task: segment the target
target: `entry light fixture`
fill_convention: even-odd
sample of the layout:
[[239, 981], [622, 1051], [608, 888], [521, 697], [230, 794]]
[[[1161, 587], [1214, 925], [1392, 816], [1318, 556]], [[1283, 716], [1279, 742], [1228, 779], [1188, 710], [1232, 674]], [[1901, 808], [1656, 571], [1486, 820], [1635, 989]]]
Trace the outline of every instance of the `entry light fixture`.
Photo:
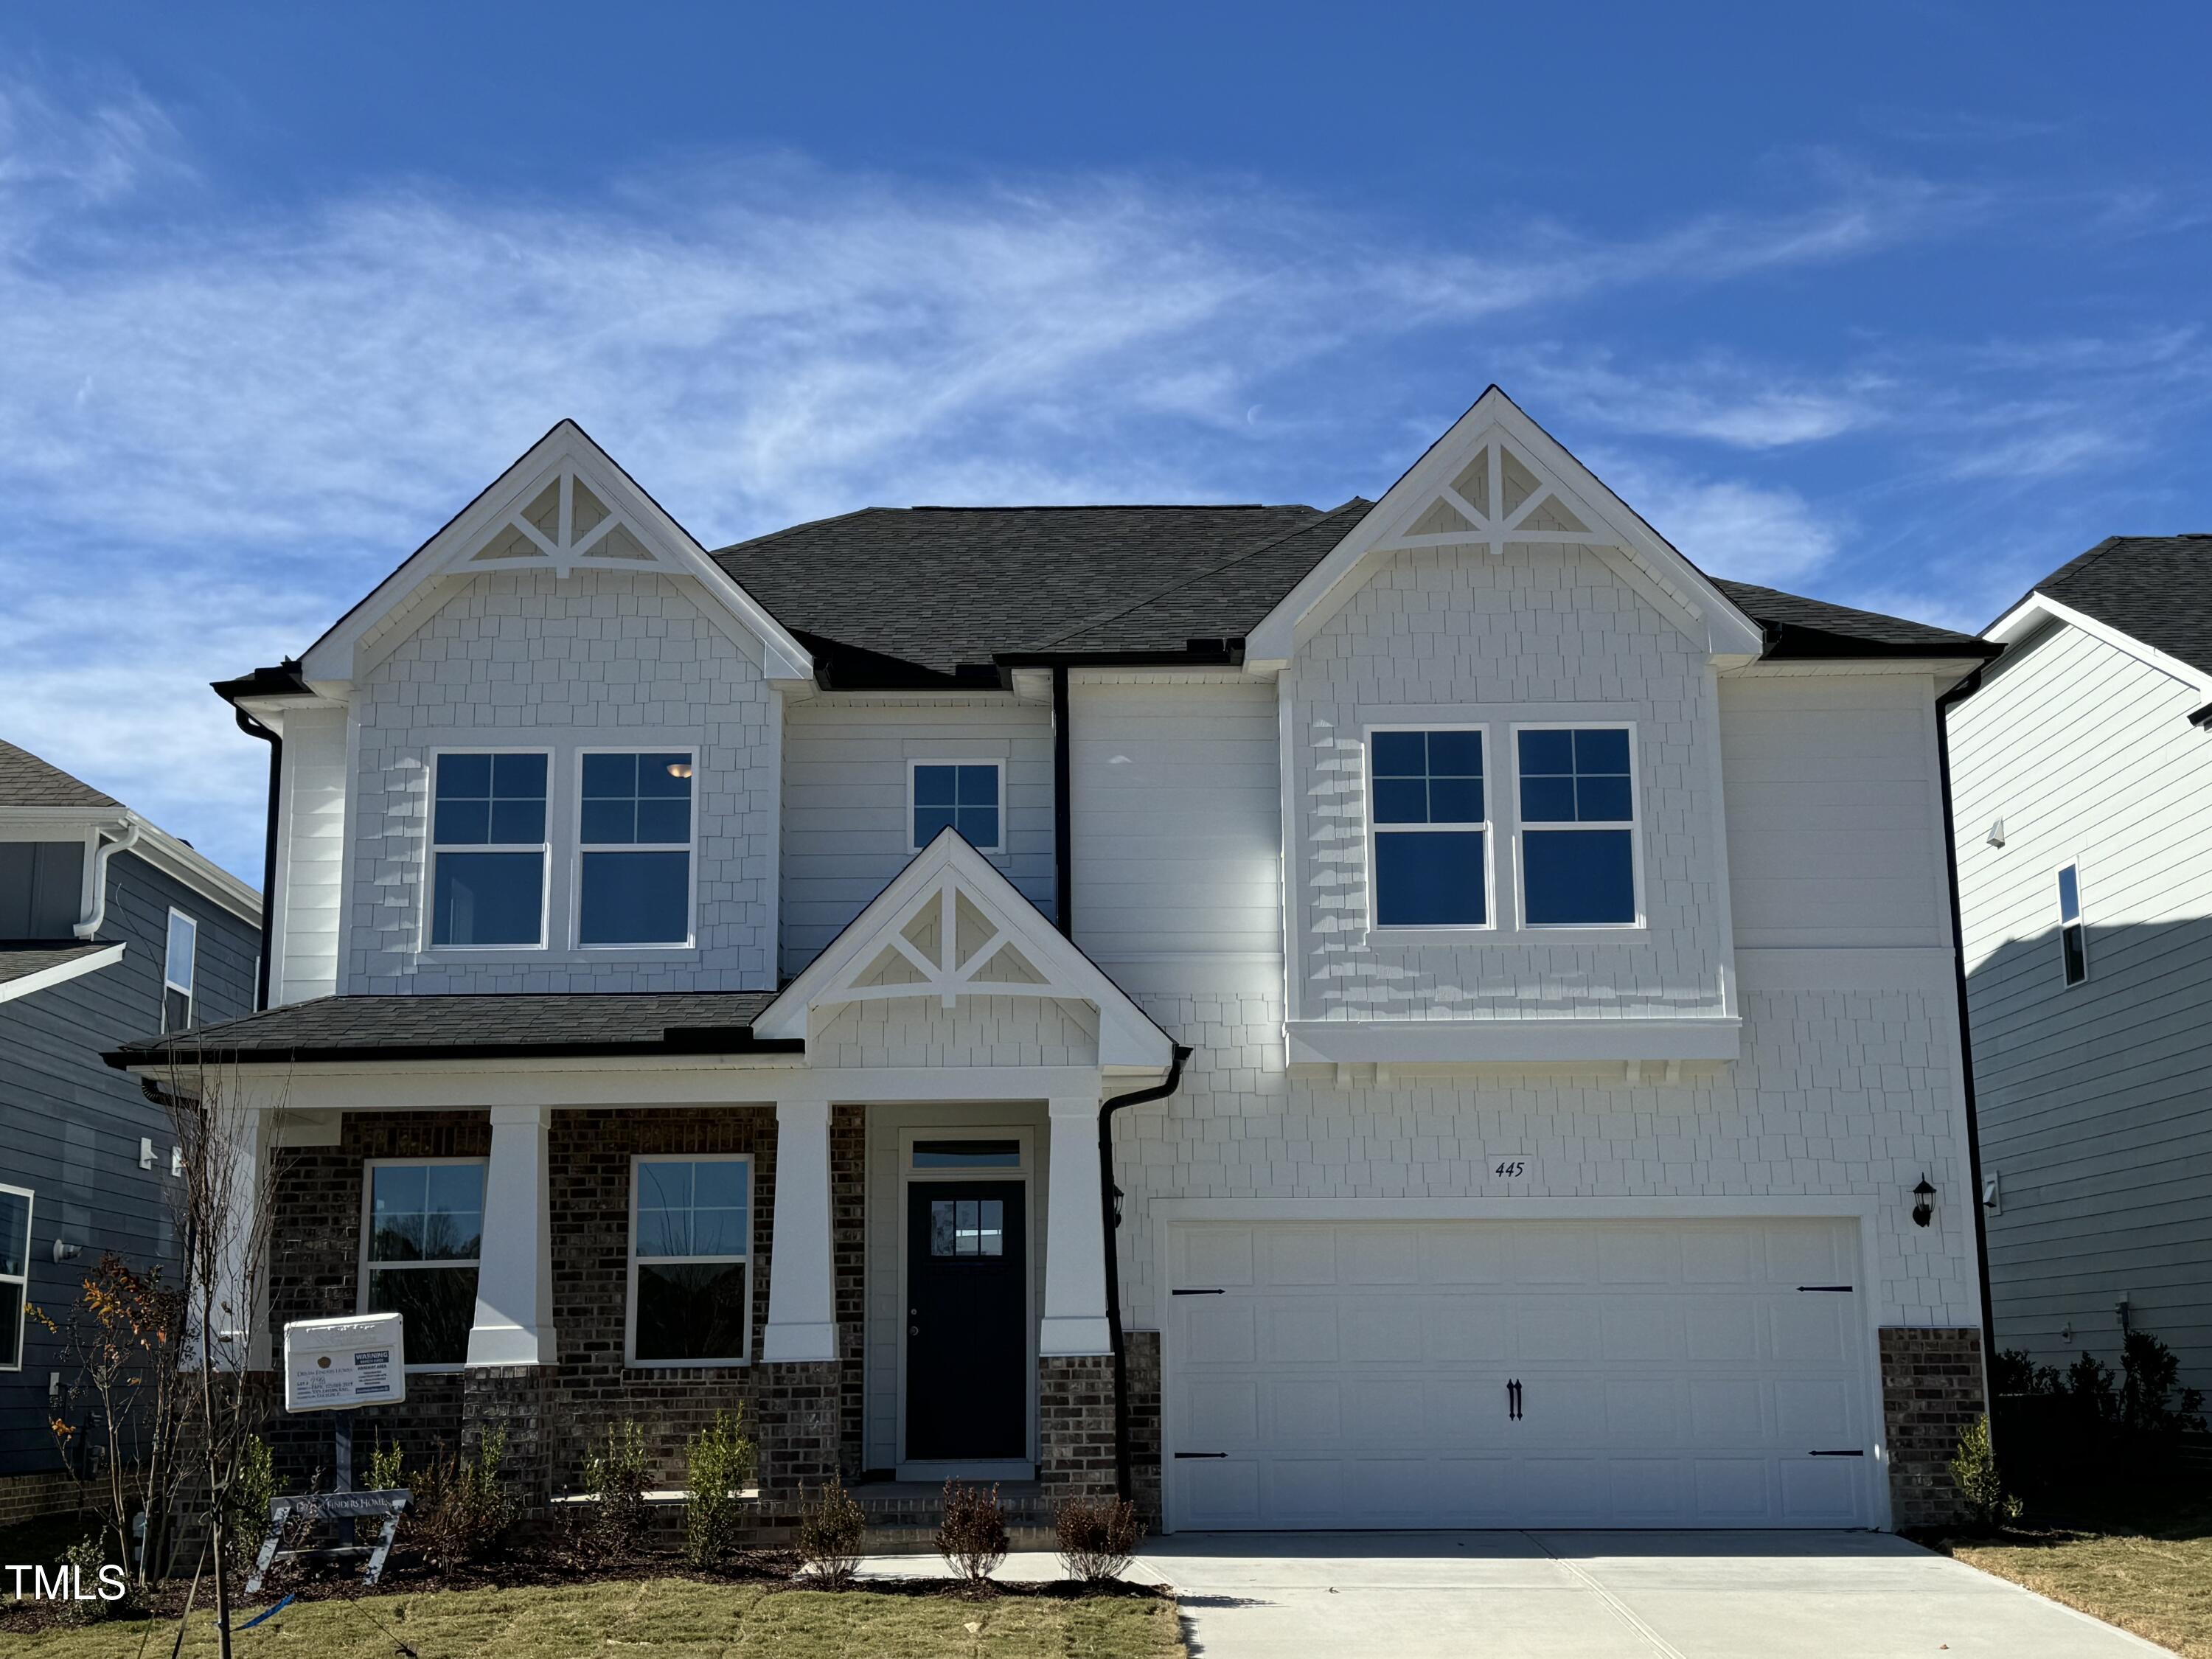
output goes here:
[[1933, 1217], [1936, 1188], [1927, 1180], [1924, 1172], [1920, 1181], [1911, 1191], [1914, 1200], [1911, 1216], [1917, 1225], [1924, 1228], [1929, 1225]]

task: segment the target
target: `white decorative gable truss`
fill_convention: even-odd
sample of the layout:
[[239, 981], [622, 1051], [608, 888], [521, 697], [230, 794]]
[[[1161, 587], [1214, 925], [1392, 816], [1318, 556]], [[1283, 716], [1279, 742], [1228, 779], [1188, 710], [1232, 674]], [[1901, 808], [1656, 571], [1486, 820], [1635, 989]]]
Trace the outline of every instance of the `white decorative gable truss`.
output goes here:
[[1157, 1071], [1170, 1064], [1173, 1042], [1108, 975], [1062, 935], [1011, 882], [951, 829], [942, 831], [753, 1023], [757, 1037], [805, 1038], [814, 1013], [832, 1015], [853, 1005], [887, 1001], [920, 1002], [947, 1011], [965, 996], [1048, 1000], [1079, 1009], [1085, 1024], [1094, 1021], [1101, 1069]]
[[1493, 385], [1393, 486], [1335, 548], [1253, 630], [1247, 642], [1246, 667], [1255, 672], [1275, 672], [1357, 591], [1371, 561], [1403, 550], [1449, 546], [1478, 548], [1499, 556], [1509, 544], [1583, 547], [1608, 563], [1721, 664], [1735, 665], [1755, 659], [1764, 647], [1762, 632], [1718, 588]]
[[309, 648], [302, 660], [303, 676], [319, 690], [356, 680], [465, 580], [484, 574], [543, 570], [561, 580], [581, 570], [657, 571], [691, 588], [704, 611], [762, 663], [766, 678], [790, 689], [811, 688], [814, 665], [807, 650], [714, 562], [704, 549], [573, 421], [562, 420]]

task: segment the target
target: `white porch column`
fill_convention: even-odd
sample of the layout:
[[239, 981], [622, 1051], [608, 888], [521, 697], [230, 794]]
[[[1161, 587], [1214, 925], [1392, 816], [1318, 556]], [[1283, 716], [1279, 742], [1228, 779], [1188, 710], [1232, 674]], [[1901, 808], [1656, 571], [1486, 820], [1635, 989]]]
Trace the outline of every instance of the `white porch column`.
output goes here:
[[1111, 1352], [1106, 1307], [1100, 1163], [1097, 1141], [1098, 1100], [1073, 1097], [1049, 1100], [1050, 1138], [1045, 1297], [1039, 1351], [1042, 1356], [1100, 1355]]
[[830, 1109], [827, 1101], [779, 1102], [769, 1315], [761, 1355], [764, 1362], [834, 1360], [839, 1357], [835, 1313], [829, 1133]]
[[469, 1366], [543, 1365], [557, 1363], [557, 1346], [552, 1316], [549, 1143], [551, 1108], [527, 1106], [495, 1106], [490, 1109], [491, 1141], [486, 1172], [477, 1301], [465, 1357]]
[[[214, 1278], [215, 1356], [224, 1369], [273, 1370], [275, 1351], [270, 1332], [269, 1285], [274, 1237], [258, 1212], [270, 1200], [270, 1112], [220, 1097], [205, 1106], [209, 1133], [224, 1143], [216, 1155], [228, 1188], [218, 1259], [210, 1264]], [[170, 1150], [165, 1146], [155, 1148], [161, 1167], [167, 1172]]]

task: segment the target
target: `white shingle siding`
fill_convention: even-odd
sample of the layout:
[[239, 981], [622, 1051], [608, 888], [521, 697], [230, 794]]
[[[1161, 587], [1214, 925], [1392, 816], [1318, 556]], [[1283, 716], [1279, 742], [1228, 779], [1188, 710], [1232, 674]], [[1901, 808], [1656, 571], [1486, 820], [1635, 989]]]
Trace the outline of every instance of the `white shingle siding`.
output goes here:
[[785, 724], [781, 971], [795, 975], [908, 863], [912, 827], [908, 800], [908, 762], [918, 758], [993, 761], [1006, 768], [1005, 853], [987, 855], [1048, 917], [1054, 908], [1053, 745], [1049, 706], [990, 699], [826, 693], [790, 705]]
[[[705, 615], [677, 580], [660, 574], [587, 572], [560, 580], [547, 573], [475, 575], [364, 677], [356, 700], [354, 838], [342, 990], [352, 993], [762, 989], [775, 983], [770, 945], [776, 805], [776, 699], [754, 658]], [[688, 951], [570, 952], [557, 938], [545, 951], [425, 952], [423, 908], [430, 751], [471, 744], [620, 744], [631, 738], [696, 744], [697, 948]], [[548, 807], [556, 824], [553, 880], [562, 882], [575, 787], [572, 756], [556, 754]]]
[[[2084, 633], [2063, 626], [2014, 653], [1951, 716], [1954, 811], [1984, 1168], [1998, 1177], [2003, 1207], [1988, 1224], [1998, 1340], [2063, 1367], [2085, 1349], [2113, 1364], [2120, 1339], [2116, 1304], [2126, 1294], [2133, 1324], [2166, 1340], [2184, 1359], [2185, 1382], [2212, 1386], [2212, 1251], [2204, 1222], [2212, 1174], [2212, 739], [2186, 720], [2204, 700], [2197, 690]], [[2065, 986], [2057, 935], [2057, 871], [2078, 860], [2088, 959], [2087, 981]], [[2002, 817], [2004, 846], [1985, 838]]]
[[[1296, 819], [1288, 854], [1296, 913], [1295, 1018], [1360, 1019], [1720, 1014], [1729, 952], [1723, 872], [1717, 862], [1717, 771], [1706, 741], [1713, 685], [1703, 651], [1586, 550], [1509, 546], [1497, 557], [1471, 547], [1395, 554], [1304, 647], [1283, 675]], [[1489, 939], [1465, 946], [1390, 945], [1369, 937], [1364, 728], [1370, 722], [1489, 720], [1492, 727], [1486, 763], [1493, 824], [1505, 817], [1510, 721], [1577, 718], [1635, 720], [1647, 929], [1565, 942]], [[1512, 880], [1511, 850], [1493, 833], [1493, 890]]]

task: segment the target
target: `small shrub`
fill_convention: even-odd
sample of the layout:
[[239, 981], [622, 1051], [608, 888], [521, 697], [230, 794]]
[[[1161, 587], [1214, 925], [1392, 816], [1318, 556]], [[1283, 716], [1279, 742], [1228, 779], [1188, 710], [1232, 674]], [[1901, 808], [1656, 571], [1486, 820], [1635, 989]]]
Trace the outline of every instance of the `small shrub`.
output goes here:
[[755, 1448], [742, 1429], [742, 1413], [732, 1410], [719, 1413], [714, 1425], [691, 1437], [686, 1446], [686, 1503], [684, 1545], [684, 1559], [696, 1570], [714, 1570], [726, 1565], [738, 1551], [744, 1523], [745, 1501], [737, 1494], [752, 1483], [757, 1468]]
[[647, 1527], [645, 1498], [647, 1464], [644, 1431], [634, 1420], [607, 1427], [605, 1449], [587, 1453], [584, 1465], [584, 1488], [596, 1499], [590, 1528], [595, 1545], [608, 1554], [617, 1559], [633, 1555], [642, 1545]]
[[270, 1506], [276, 1494], [272, 1452], [267, 1443], [258, 1436], [248, 1436], [240, 1447], [239, 1464], [227, 1501], [227, 1523], [237, 1540], [235, 1548], [242, 1549], [249, 1559], [258, 1548], [270, 1524]]
[[398, 1441], [386, 1441], [380, 1439], [371, 1450], [368, 1461], [366, 1491], [391, 1491], [398, 1489], [404, 1483], [404, 1449]]
[[59, 1563], [70, 1570], [71, 1589], [80, 1589], [93, 1600], [72, 1599], [63, 1604], [59, 1617], [67, 1625], [88, 1625], [117, 1615], [125, 1610], [125, 1601], [111, 1602], [99, 1598], [101, 1569], [110, 1564], [103, 1540], [89, 1536], [71, 1544], [60, 1552]]
[[2023, 1509], [2020, 1500], [2006, 1492], [1993, 1448], [1988, 1417], [1984, 1416], [1963, 1431], [1948, 1465], [1953, 1479], [1976, 1527], [1988, 1531], [2019, 1520]]
[[2180, 1389], [2175, 1399], [2179, 1360], [2164, 1342], [2147, 1331], [2131, 1331], [2124, 1337], [2122, 1357], [2123, 1373], [2117, 1401], [2117, 1416], [2123, 1429], [2134, 1435], [2160, 1440], [2191, 1429], [2203, 1431], [2203, 1394], [2192, 1388]]
[[1004, 1561], [1010, 1542], [996, 1485], [985, 1489], [948, 1480], [944, 1487], [942, 1516], [936, 1540], [938, 1552], [972, 1591], [981, 1593], [989, 1589], [991, 1576]]
[[841, 1476], [834, 1474], [829, 1485], [820, 1489], [813, 1501], [803, 1504], [797, 1544], [802, 1560], [818, 1581], [829, 1588], [842, 1588], [850, 1583], [863, 1548], [866, 1523], [865, 1513], [857, 1500], [843, 1487]]
[[1089, 1583], [1116, 1578], [1128, 1565], [1142, 1536], [1142, 1523], [1134, 1504], [1126, 1498], [1073, 1498], [1059, 1505], [1055, 1516], [1058, 1550], [1063, 1570], [1069, 1577]]
[[2064, 1386], [2060, 1372], [2053, 1366], [2037, 1364], [2025, 1351], [2009, 1348], [1997, 1353], [1991, 1377], [1992, 1392], [1998, 1395], [2055, 1396], [2063, 1392]]
[[459, 1568], [483, 1561], [495, 1551], [515, 1518], [514, 1503], [497, 1477], [506, 1449], [504, 1430], [494, 1429], [483, 1437], [475, 1459], [448, 1453], [416, 1473], [408, 1483], [412, 1497], [407, 1525], [423, 1553], [441, 1574], [451, 1575]]

